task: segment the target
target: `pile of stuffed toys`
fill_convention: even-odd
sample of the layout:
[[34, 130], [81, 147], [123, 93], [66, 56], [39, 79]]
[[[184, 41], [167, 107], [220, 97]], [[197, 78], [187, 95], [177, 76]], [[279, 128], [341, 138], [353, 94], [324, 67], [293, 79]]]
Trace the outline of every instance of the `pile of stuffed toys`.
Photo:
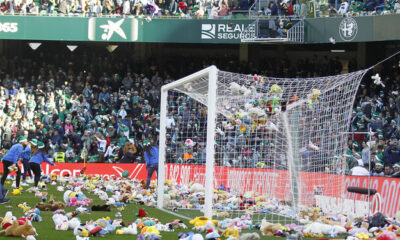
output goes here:
[[[389, 219], [379, 213], [369, 218], [363, 218], [353, 219], [343, 214], [327, 217], [317, 208], [302, 209], [299, 218], [298, 224], [283, 224], [270, 222], [264, 219], [260, 222], [253, 221], [253, 215], [263, 213], [277, 213], [289, 217], [293, 215], [290, 207], [275, 199], [269, 199], [263, 196], [256, 196], [250, 192], [241, 195], [230, 192], [228, 188], [222, 185], [215, 190], [214, 203], [215, 210], [213, 220], [203, 216], [192, 219], [189, 226], [179, 219], [169, 222], [162, 222], [153, 216], [149, 216], [143, 209], [139, 209], [132, 221], [127, 223], [122, 220], [122, 213], [125, 209], [127, 204], [135, 204], [150, 206], [156, 206], [156, 183], [152, 182], [150, 189], [146, 189], [143, 181], [125, 179], [121, 178], [105, 178], [86, 176], [79, 177], [65, 177], [57, 179], [57, 190], [63, 192], [64, 201], [57, 201], [53, 196], [49, 196], [44, 192], [27, 190], [34, 193], [36, 197], [41, 198], [37, 204], [32, 207], [25, 203], [17, 204], [23, 215], [19, 218], [8, 212], [0, 219], [1, 225], [0, 235], [21, 237], [32, 240], [38, 235], [33, 226], [35, 222], [44, 221], [40, 215], [41, 211], [51, 211], [55, 231], [71, 231], [77, 240], [82, 240], [111, 234], [124, 235], [134, 235], [140, 240], [154, 240], [161, 239], [162, 232], [176, 232], [178, 239], [191, 240], [196, 239], [201, 240], [205, 239], [210, 240], [224, 239], [233, 240], [252, 240], [261, 239], [261, 236], [279, 236], [287, 239], [318, 238], [334, 238], [363, 239], [376, 238], [380, 240], [394, 240], [400, 238], [400, 211], [395, 219]], [[165, 183], [164, 207], [173, 209], [180, 208], [189, 208], [200, 209], [204, 201], [204, 188], [201, 184], [193, 183], [186, 185], [177, 184], [168, 179]], [[79, 216], [85, 214], [89, 214], [93, 211], [109, 212], [113, 208], [118, 210], [114, 218], [105, 217], [82, 222]], [[98, 196], [102, 200], [103, 204], [92, 205], [92, 199], [86, 197], [84, 191]], [[65, 212], [65, 206], [75, 207], [73, 211]], [[232, 210], [241, 210], [241, 215], [233, 214]]]

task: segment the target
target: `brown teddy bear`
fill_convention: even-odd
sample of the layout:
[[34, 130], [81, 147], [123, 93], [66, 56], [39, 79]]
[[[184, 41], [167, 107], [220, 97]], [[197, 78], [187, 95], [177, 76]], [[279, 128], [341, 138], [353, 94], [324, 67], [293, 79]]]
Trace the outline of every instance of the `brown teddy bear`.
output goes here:
[[217, 213], [217, 216], [220, 218], [229, 218], [230, 216], [230, 214], [228, 212], [224, 211], [225, 212], [221, 212]]
[[264, 218], [261, 223], [260, 230], [261, 231], [263, 236], [274, 236], [277, 232], [281, 230], [281, 229], [278, 225], [267, 222]]
[[312, 208], [312, 209], [301, 211], [301, 213], [300, 215], [302, 219], [308, 219], [308, 220], [313, 222], [317, 220], [321, 217], [320, 213], [320, 209], [318, 208]]
[[37, 235], [36, 230], [31, 224], [30, 222], [27, 222], [23, 225], [19, 225], [19, 223], [18, 222], [14, 220], [11, 226], [10, 225], [7, 229], [0, 231], [0, 235], [12, 236], [17, 237], [22, 237], [24, 238], [30, 235]]
[[42, 211], [55, 211], [61, 208], [65, 208], [65, 203], [61, 202], [57, 202], [51, 201], [50, 203], [46, 203], [40, 202], [35, 205], [35, 207]]

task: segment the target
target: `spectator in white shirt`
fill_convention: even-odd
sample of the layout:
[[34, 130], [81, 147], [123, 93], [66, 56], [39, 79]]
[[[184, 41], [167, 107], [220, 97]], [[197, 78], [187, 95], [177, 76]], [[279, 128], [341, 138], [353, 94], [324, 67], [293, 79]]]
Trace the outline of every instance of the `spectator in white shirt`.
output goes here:
[[127, 113], [125, 109], [124, 104], [126, 105], [126, 102], [124, 102], [123, 106], [122, 104], [119, 111], [118, 112], [118, 117], [119, 115], [122, 119], [126, 119], [125, 118], [127, 115]]
[[170, 116], [167, 116], [166, 126], [168, 129], [174, 126], [175, 126], [175, 121], [173, 117], [174, 116], [168, 115]]
[[29, 10], [29, 13], [32, 14], [39, 14], [39, 9], [35, 2], [32, 2], [32, 4]]
[[131, 5], [130, 7], [130, 2], [129, 0], [125, 0], [123, 4], [123, 14], [125, 15], [129, 15], [130, 13]]
[[397, 0], [395, 4], [394, 5], [394, 10], [396, 13], [400, 13], [400, 0]]
[[103, 6], [102, 8], [100, 0], [98, 0], [95, 6], [94, 7], [93, 12], [98, 16], [102, 14], [102, 12]]
[[370, 174], [369, 169], [368, 171], [369, 167], [369, 163], [364, 163], [363, 167], [362, 165], [360, 165], [355, 167], [350, 170], [350, 175], [355, 176], [369, 176]]
[[347, 13], [349, 5], [347, 1], [348, 0], [342, 0], [342, 2], [339, 8], [338, 13], [340, 15], [345, 15]]

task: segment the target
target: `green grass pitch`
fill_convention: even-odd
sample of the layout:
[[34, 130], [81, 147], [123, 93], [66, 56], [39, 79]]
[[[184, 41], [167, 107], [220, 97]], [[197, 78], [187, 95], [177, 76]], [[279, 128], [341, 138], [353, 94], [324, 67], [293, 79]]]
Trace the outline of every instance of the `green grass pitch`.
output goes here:
[[[44, 220], [41, 222], [32, 222], [39, 235], [35, 238], [39, 240], [42, 239], [49, 240], [53, 239], [60, 240], [68, 240], [75, 239], [75, 237], [72, 230], [66, 231], [56, 231], [54, 223], [52, 219], [52, 211], [41, 211], [40, 215]], [[129, 202], [122, 214], [122, 218], [125, 223], [134, 222], [137, 218], [135, 215], [139, 208], [145, 209], [149, 217], [157, 218], [164, 224], [180, 218], [176, 216], [152, 207], [148, 207]], [[11, 211], [17, 218], [24, 216], [22, 209], [16, 206], [20, 203], [26, 202], [30, 207], [34, 207], [37, 202], [41, 201], [41, 198], [35, 198], [33, 193], [23, 192], [19, 195], [14, 196], [9, 193], [7, 197], [12, 200], [7, 204], [0, 205], [0, 216], [4, 216], [7, 211]], [[95, 220], [104, 217], [108, 217], [115, 219], [115, 213], [118, 212], [117, 208], [112, 208], [112, 212], [92, 212], [89, 214], [82, 214], [78, 215], [82, 222], [90, 220]], [[191, 231], [192, 227], [187, 219], [181, 219], [189, 228], [185, 230], [177, 230], [174, 232], [161, 232], [162, 238], [169, 240], [178, 239], [177, 235], [181, 231], [186, 232]], [[47, 191], [49, 195], [54, 195], [58, 201], [62, 201], [64, 192], [56, 191], [56, 186], [49, 186]], [[136, 239], [136, 236], [128, 235], [117, 235], [114, 233], [106, 235], [101, 239]], [[84, 192], [85, 195], [93, 199], [92, 205], [97, 204], [105, 204], [97, 196]], [[183, 215], [192, 217], [199, 216], [200, 212], [198, 211], [191, 211], [187, 212], [177, 211]], [[259, 230], [254, 230], [250, 231], [243, 231], [241, 233], [258, 231], [262, 239], [277, 239], [277, 237], [263, 237]], [[75, 207], [68, 207], [64, 209], [67, 212], [71, 212], [75, 210]], [[0, 239], [17, 239], [19, 238], [12, 237], [0, 236]], [[6, 184], [5, 187], [11, 191], [11, 186]], [[29, 187], [25, 187], [24, 189], [30, 188], [31, 184]]]

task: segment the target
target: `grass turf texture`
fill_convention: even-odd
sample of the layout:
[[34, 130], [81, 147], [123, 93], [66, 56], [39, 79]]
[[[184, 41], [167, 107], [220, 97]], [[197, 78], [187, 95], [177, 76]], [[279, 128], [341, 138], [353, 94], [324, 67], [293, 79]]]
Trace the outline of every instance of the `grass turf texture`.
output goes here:
[[[52, 219], [52, 211], [41, 211], [40, 215], [44, 220], [41, 222], [33, 222], [33, 226], [36, 228], [38, 235], [35, 239], [45, 239], [70, 240], [75, 239], [75, 237], [72, 230], [64, 231], [56, 231], [54, 223]], [[11, 199], [9, 203], [7, 204], [0, 205], [0, 216], [3, 217], [7, 211], [12, 211], [13, 215], [18, 218], [24, 215], [23, 210], [17, 207], [18, 203], [26, 202], [32, 209], [36, 203], [40, 202], [42, 198], [35, 198], [33, 193], [28, 193], [23, 191], [20, 195], [11, 196], [11, 186], [6, 184], [5, 186], [10, 192], [7, 197]], [[144, 209], [149, 217], [157, 218], [164, 224], [179, 218], [175, 216], [164, 212], [155, 208], [129, 203], [126, 207], [124, 211], [122, 211], [122, 218], [126, 224], [130, 222], [134, 222], [137, 218], [135, 215], [140, 208]], [[111, 212], [92, 212], [89, 214], [79, 214], [78, 216], [82, 222], [85, 222], [92, 219], [94, 220], [108, 216], [113, 219], [115, 219], [115, 213], [118, 212], [117, 208], [112, 208]], [[172, 240], [177, 239], [177, 235], [180, 231], [185, 232], [191, 231], [192, 227], [187, 220], [181, 219], [188, 227], [188, 229], [184, 230], [179, 229], [174, 232], [161, 232], [162, 239]], [[56, 186], [48, 185], [48, 196], [53, 195], [56, 197], [56, 201], [63, 201], [63, 192], [56, 191]], [[128, 235], [116, 235], [114, 231], [112, 234], [105, 235], [105, 237], [98, 239], [136, 239], [136, 236]], [[86, 196], [93, 199], [92, 205], [101, 204], [105, 204], [97, 196], [84, 192]], [[258, 231], [262, 239], [284, 239], [286, 238], [268, 237], [261, 236], [259, 229], [251, 231], [242, 231], [242, 233]], [[196, 211], [189, 211], [190, 213], [183, 212], [185, 216], [190, 215], [192, 218], [198, 216]], [[67, 207], [63, 210], [67, 212], [71, 212], [75, 210], [75, 207]], [[0, 236], [0, 239], [23, 239], [12, 237]], [[25, 190], [32, 186], [31, 184], [29, 187], [24, 187]]]

